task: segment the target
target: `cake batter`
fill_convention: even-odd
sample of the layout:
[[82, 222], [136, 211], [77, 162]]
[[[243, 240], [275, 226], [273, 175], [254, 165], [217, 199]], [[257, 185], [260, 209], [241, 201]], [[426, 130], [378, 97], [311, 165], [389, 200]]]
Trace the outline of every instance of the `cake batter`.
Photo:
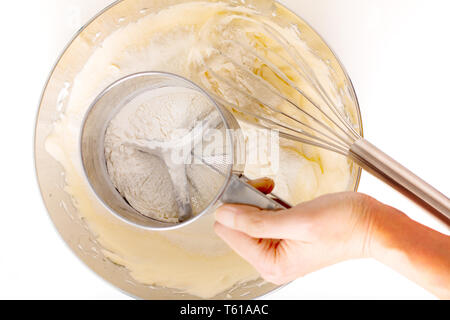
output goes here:
[[[162, 71], [174, 73], [188, 78], [210, 90], [217, 90], [219, 94], [229, 99], [240, 99], [231, 92], [220, 90], [209, 76], [203, 64], [210, 54], [209, 45], [220, 45], [220, 39], [237, 37], [251, 45], [260, 45], [266, 40], [262, 37], [255, 43], [255, 30], [241, 21], [236, 22], [235, 16], [252, 16], [252, 9], [232, 6], [224, 3], [192, 2], [172, 6], [157, 13], [147, 15], [136, 23], [130, 23], [112, 34], [94, 52], [72, 85], [68, 105], [54, 125], [53, 131], [46, 141], [46, 150], [65, 167], [66, 175], [66, 191], [72, 195], [80, 215], [86, 222], [104, 249], [103, 254], [117, 264], [126, 267], [135, 280], [144, 284], [173, 288], [203, 298], [211, 298], [241, 283], [257, 279], [258, 273], [216, 236], [213, 230], [214, 215], [207, 215], [195, 223], [180, 230], [161, 233], [141, 230], [126, 224], [112, 216], [96, 200], [83, 176], [79, 154], [80, 150], [73, 147], [77, 145], [83, 117], [94, 98], [108, 85], [123, 76], [142, 71]], [[347, 190], [353, 181], [351, 162], [341, 156], [315, 148], [288, 141], [282, 141], [279, 157], [281, 166], [271, 173], [266, 163], [247, 165], [245, 174], [251, 178], [266, 176], [274, 179], [276, 184], [275, 193], [293, 205], [327, 193]], [[332, 97], [339, 101], [340, 97], [330, 78], [330, 70], [327, 64], [318, 58], [300, 38], [299, 31], [290, 26], [280, 27], [269, 18], [263, 19], [289, 39], [315, 69]], [[168, 205], [158, 204], [161, 213], [173, 219], [173, 202]], [[234, 73], [232, 66], [220, 64], [211, 66], [218, 72]], [[147, 189], [143, 198], [159, 200], [151, 193], [155, 190]], [[246, 64], [248, 57], [237, 54], [235, 58]], [[241, 123], [245, 133], [250, 130], [251, 124]], [[138, 161], [137, 156], [130, 155], [129, 161]], [[147, 204], [139, 204], [144, 212]], [[260, 71], [264, 73], [263, 66], [256, 66]], [[110, 141], [109, 148], [113, 148], [114, 141]], [[273, 83], [280, 80], [268, 78]], [[246, 139], [251, 139], [251, 135], [246, 133]], [[301, 80], [293, 78], [301, 86]], [[122, 184], [119, 177], [115, 183]], [[153, 168], [158, 168], [159, 164], [155, 163]], [[135, 198], [137, 203], [142, 199]]]

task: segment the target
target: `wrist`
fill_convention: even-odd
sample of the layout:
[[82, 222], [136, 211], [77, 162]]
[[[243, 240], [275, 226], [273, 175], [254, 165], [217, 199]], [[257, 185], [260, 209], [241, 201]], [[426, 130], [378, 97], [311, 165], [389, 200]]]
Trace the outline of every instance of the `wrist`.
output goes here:
[[372, 225], [370, 239], [367, 244], [367, 257], [373, 258], [378, 261], [384, 263], [389, 259], [388, 257], [393, 251], [397, 251], [398, 241], [397, 236], [408, 231], [409, 229], [409, 225], [412, 221], [410, 218], [400, 211], [381, 203], [379, 204], [372, 213]]
[[402, 219], [401, 215], [407, 217], [402, 213], [386, 205], [367, 195], [356, 193], [353, 209], [353, 213], [356, 217], [356, 227], [357, 235], [353, 244], [353, 256], [356, 258], [373, 258], [378, 260], [383, 254], [385, 246], [384, 243], [384, 238], [386, 234], [390, 233], [389, 226], [394, 223], [399, 223], [396, 220]]
[[450, 297], [450, 292], [448, 284], [450, 283], [450, 257], [448, 248], [450, 247], [450, 238], [446, 235], [442, 234], [427, 227], [411, 219], [403, 213], [393, 208], [384, 205], [374, 213], [374, 227], [371, 236], [369, 251], [369, 256], [397, 271], [439, 297], [447, 299]]
[[379, 234], [378, 230], [381, 229], [385, 219], [382, 215], [384, 211], [383, 208], [384, 205], [373, 198], [367, 195], [360, 193], [349, 193], [351, 206], [351, 211], [350, 211], [352, 218], [349, 219], [350, 223], [347, 227], [346, 233], [350, 236], [347, 249], [347, 253], [346, 257], [351, 259], [368, 258], [374, 258], [375, 252], [377, 250], [378, 234]]

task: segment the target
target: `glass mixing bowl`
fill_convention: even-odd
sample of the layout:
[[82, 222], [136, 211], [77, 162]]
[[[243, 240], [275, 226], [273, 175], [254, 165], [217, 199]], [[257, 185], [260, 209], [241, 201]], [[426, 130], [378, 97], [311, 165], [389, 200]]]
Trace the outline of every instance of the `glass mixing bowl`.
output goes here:
[[[123, 0], [116, 2], [102, 11], [80, 30], [64, 50], [53, 70], [45, 87], [40, 104], [35, 133], [35, 161], [40, 190], [51, 219], [64, 240], [79, 258], [101, 277], [129, 295], [144, 299], [197, 299], [199, 298], [168, 288], [160, 288], [137, 283], [124, 267], [115, 264], [103, 256], [101, 248], [84, 220], [79, 217], [72, 198], [65, 190], [64, 168], [48, 154], [45, 148], [45, 141], [52, 130], [52, 124], [67, 101], [66, 97], [70, 94], [70, 84], [102, 41], [112, 33], [126, 24], [134, 22], [146, 15], [153, 13], [172, 5], [193, 0]], [[359, 106], [354, 89], [346, 72], [336, 56], [323, 40], [307, 23], [283, 6], [273, 1], [261, 0], [259, 1], [245, 1], [246, 5], [251, 5], [259, 9], [271, 12], [280, 23], [297, 25], [302, 32], [302, 38], [316, 54], [329, 64], [333, 71], [334, 80], [339, 88], [348, 93], [344, 102], [358, 129], [362, 135], [362, 124]], [[262, 296], [280, 287], [259, 280], [239, 285], [213, 298], [217, 299], [252, 299]], [[357, 190], [359, 183], [361, 171], [359, 167], [352, 165], [353, 177], [347, 190]], [[220, 0], [239, 5], [242, 1], [230, 0]]]

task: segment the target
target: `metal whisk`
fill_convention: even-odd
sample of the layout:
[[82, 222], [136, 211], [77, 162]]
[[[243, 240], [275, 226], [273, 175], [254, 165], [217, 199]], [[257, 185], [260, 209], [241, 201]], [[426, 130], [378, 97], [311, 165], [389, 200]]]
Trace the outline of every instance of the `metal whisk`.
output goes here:
[[[204, 62], [209, 82], [215, 82], [215, 88], [209, 87], [210, 94], [221, 104], [232, 109], [246, 119], [252, 117], [254, 123], [263, 128], [280, 131], [280, 137], [322, 148], [349, 157], [366, 170], [390, 185], [427, 210], [446, 224], [450, 226], [450, 199], [444, 195], [363, 138], [353, 126], [344, 109], [330, 96], [314, 70], [308, 63], [300, 51], [295, 48], [282, 34], [263, 21], [247, 16], [235, 16], [234, 18], [251, 24], [257, 30], [262, 30], [266, 41], [271, 42], [271, 46], [258, 46], [247, 44], [239, 40], [224, 40], [210, 52], [209, 56]], [[300, 97], [297, 99], [293, 98], [267, 80], [267, 75], [277, 78], [280, 83]], [[232, 66], [235, 74], [231, 75], [218, 72], [213, 66]], [[227, 91], [240, 96], [239, 103], [231, 97], [227, 97]], [[259, 74], [254, 65], [264, 66], [265, 75]], [[243, 62], [236, 58], [236, 53], [248, 59]], [[301, 88], [293, 79], [293, 75], [302, 82]], [[308, 108], [299, 103], [299, 99], [304, 99]], [[283, 69], [274, 60], [282, 63]], [[243, 107], [242, 99], [247, 102]], [[245, 79], [245, 83], [238, 80]], [[278, 50], [273, 50], [274, 45]]]

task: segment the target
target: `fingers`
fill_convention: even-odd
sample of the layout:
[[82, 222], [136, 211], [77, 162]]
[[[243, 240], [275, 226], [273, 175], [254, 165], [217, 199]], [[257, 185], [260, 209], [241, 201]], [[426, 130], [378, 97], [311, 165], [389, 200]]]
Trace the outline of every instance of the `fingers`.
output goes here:
[[214, 227], [217, 234], [220, 237], [240, 256], [254, 267], [266, 281], [279, 285], [286, 283], [292, 279], [289, 275], [289, 269], [285, 263], [284, 257], [282, 252], [278, 252], [278, 248], [281, 246], [282, 240], [257, 239], [253, 238], [244, 233], [231, 229], [217, 222]]
[[308, 242], [314, 239], [325, 230], [331, 229], [334, 232], [348, 220], [341, 211], [348, 211], [349, 202], [341, 195], [337, 194], [323, 197], [298, 205], [290, 209], [278, 211], [262, 210], [258, 208], [250, 206], [233, 204], [220, 207], [216, 212], [216, 220], [225, 226], [244, 233], [252, 237], [268, 239], [284, 239], [299, 240]]
[[253, 180], [248, 181], [248, 185], [249, 184], [260, 191], [261, 192], [265, 194], [270, 194], [273, 190], [275, 186], [275, 184], [273, 180], [269, 178], [263, 178], [259, 179]]
[[287, 210], [277, 211], [262, 210], [258, 208], [250, 206], [232, 204], [223, 206], [216, 211], [216, 220], [223, 225], [235, 230], [242, 232], [254, 238], [299, 240], [307, 242], [314, 240], [326, 233], [335, 233], [348, 229], [349, 222], [354, 206], [354, 194], [343, 193], [324, 196], [312, 201], [306, 202]]
[[267, 211], [251, 206], [233, 204], [223, 206], [216, 211], [216, 221], [225, 226], [234, 230], [244, 233], [249, 236], [254, 238], [277, 239], [282, 239], [289, 234], [288, 230], [296, 227], [289, 223], [290, 218], [287, 214], [287, 210], [281, 211]]
[[246, 234], [226, 227], [219, 223], [215, 223], [214, 227], [216, 234], [221, 238], [237, 253], [243, 258], [251, 264], [256, 267], [259, 263], [260, 256], [263, 254], [263, 249], [258, 244], [258, 240], [253, 238]]

